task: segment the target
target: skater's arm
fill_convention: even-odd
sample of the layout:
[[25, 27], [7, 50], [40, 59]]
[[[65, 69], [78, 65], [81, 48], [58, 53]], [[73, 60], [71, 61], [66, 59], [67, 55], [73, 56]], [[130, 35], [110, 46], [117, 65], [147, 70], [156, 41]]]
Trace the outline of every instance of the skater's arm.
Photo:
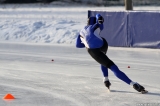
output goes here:
[[93, 25], [92, 30], [95, 31], [98, 27], [102, 32], [103, 28], [103, 25], [104, 21], [103, 17], [99, 14], [97, 14], [96, 17], [96, 23]]
[[80, 35], [78, 35], [76, 42], [76, 47], [79, 48], [84, 48], [85, 46], [82, 42], [80, 38]]

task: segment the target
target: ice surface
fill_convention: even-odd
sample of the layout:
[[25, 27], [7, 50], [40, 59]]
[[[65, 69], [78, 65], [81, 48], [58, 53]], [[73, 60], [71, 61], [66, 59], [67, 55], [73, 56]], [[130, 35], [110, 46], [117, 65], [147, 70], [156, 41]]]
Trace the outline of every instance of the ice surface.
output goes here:
[[[149, 92], [148, 94], [141, 94], [136, 91], [130, 86], [116, 78], [113, 73], [109, 69], [109, 78], [112, 84], [110, 93], [108, 92], [103, 83], [103, 77], [100, 69], [100, 65], [93, 60], [88, 54], [85, 49], [78, 49], [73, 45], [51, 44], [17, 43], [0, 43], [0, 95], [2, 98], [5, 94], [10, 93], [14, 95], [16, 99], [11, 101], [0, 100], [0, 106], [65, 106], [130, 106], [134, 106], [140, 103], [159, 103], [160, 91], [159, 77], [160, 61], [160, 51], [155, 49], [149, 49], [127, 48], [121, 48], [109, 47], [108, 56], [118, 65], [120, 69], [124, 72], [134, 81], [138, 82], [144, 86]], [[50, 61], [53, 59], [55, 61]], [[130, 66], [130, 68], [126, 67]]]

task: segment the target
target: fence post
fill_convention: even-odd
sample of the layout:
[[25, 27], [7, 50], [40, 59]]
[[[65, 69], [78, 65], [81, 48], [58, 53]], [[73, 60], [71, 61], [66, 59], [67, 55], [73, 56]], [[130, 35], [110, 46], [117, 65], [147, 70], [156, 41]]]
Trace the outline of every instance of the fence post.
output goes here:
[[128, 10], [133, 10], [133, 7], [132, 0], [125, 0], [125, 9]]

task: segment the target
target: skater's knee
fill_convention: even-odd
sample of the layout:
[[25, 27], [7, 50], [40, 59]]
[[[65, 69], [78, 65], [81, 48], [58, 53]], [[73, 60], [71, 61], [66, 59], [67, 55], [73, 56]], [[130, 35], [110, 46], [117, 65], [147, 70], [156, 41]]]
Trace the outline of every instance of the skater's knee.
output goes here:
[[110, 69], [112, 67], [110, 66], [116, 65], [111, 61], [110, 61], [105, 64], [102, 65]]
[[111, 66], [115, 65], [113, 61], [110, 60], [107, 65], [107, 66], [110, 70]]

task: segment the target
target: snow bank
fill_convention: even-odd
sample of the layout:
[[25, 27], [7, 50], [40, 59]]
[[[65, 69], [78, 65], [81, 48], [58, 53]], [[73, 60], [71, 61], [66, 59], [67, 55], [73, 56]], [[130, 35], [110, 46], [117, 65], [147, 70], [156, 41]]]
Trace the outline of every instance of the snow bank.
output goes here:
[[28, 8], [24, 7], [14, 8], [13, 10], [12, 6], [5, 6], [8, 8], [0, 8], [0, 13], [1, 11], [0, 18], [0, 40], [2, 41], [6, 40], [9, 41], [28, 42], [32, 42], [39, 43], [37, 42], [50, 43], [74, 43], [76, 38], [79, 31], [83, 26], [86, 22], [87, 16], [87, 11], [80, 7], [77, 11], [75, 8], [64, 7], [62, 8], [58, 7], [54, 8], [49, 7], [45, 8], [45, 7], [40, 8], [37, 6]]
[[11, 21], [6, 20], [2, 22], [0, 22], [0, 39], [4, 41], [4, 40], [13, 41], [28, 42], [32, 42], [39, 43], [37, 42], [50, 43], [73, 43], [79, 31], [78, 32], [79, 28], [80, 25], [77, 25], [77, 22], [75, 22], [71, 20], [69, 21], [70, 20], [53, 21], [55, 20], [49, 21], [41, 21], [25, 20], [21, 21], [17, 20], [9, 20]]

